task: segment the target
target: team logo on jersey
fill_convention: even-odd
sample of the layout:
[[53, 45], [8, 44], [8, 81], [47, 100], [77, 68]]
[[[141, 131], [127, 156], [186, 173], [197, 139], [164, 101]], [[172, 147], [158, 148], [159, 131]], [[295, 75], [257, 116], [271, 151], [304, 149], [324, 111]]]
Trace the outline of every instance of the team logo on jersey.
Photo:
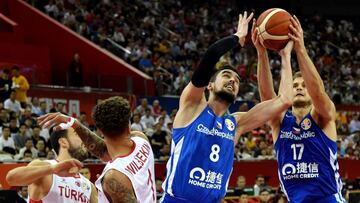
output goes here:
[[76, 186], [80, 187], [81, 186], [81, 182], [79, 181], [75, 181]]
[[305, 118], [301, 124], [302, 129], [307, 130], [311, 128], [311, 122], [309, 118], [306, 118], [306, 120]]
[[300, 134], [300, 128], [293, 127], [293, 131], [292, 129], [293, 134], [298, 135]]
[[222, 129], [222, 124], [220, 122], [216, 121], [216, 124], [217, 128]]
[[91, 190], [90, 189], [86, 182], [82, 182], [82, 186], [83, 190], [87, 191]]
[[229, 131], [233, 131], [235, 128], [235, 124], [229, 119], [225, 119], [225, 124]]

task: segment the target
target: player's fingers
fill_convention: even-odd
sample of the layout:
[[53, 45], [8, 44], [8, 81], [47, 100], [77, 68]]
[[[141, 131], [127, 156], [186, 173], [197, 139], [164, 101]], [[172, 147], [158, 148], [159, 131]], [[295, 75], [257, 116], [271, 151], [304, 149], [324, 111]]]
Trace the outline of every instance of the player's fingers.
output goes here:
[[292, 31], [294, 35], [299, 36], [299, 32], [294, 26], [290, 24], [289, 27], [291, 31]]
[[55, 113], [49, 113], [38, 117], [37, 120], [41, 121], [42, 120], [43, 120], [49, 116], [53, 115]]
[[247, 11], [245, 11], [243, 16], [243, 20], [244, 18], [246, 21], [247, 17]]
[[298, 18], [294, 15], [295, 16], [293, 16], [299, 27], [300, 28], [301, 28], [301, 24]]
[[242, 18], [242, 14], [240, 14], [239, 17], [239, 24], [241, 22]]
[[298, 41], [298, 38], [293, 35], [290, 33], [288, 33], [289, 38], [295, 42]]
[[247, 22], [251, 22], [249, 21], [253, 18], [254, 14], [252, 11], [251, 13], [247, 18]]
[[290, 20], [294, 28], [295, 27], [297, 29], [299, 29], [299, 26], [296, 20], [292, 17], [291, 16]]
[[83, 165], [79, 160], [73, 159], [72, 162], [73, 166], [80, 168], [84, 167], [83, 166]]
[[56, 114], [52, 114], [50, 115], [49, 115], [39, 122], [39, 125], [44, 128], [44, 124], [45, 124], [51, 120], [58, 115]]

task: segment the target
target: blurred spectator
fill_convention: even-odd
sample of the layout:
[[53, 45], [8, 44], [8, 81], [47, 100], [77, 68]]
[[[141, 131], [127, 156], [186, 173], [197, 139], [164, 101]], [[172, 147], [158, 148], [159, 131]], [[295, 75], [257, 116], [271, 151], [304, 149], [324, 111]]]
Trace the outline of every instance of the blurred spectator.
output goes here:
[[142, 98], [144, 99], [141, 99], [141, 101], [140, 105], [136, 107], [136, 110], [142, 115], [144, 115], [146, 110], [149, 109], [150, 109], [150, 113], [154, 112], [153, 111], [152, 106], [148, 104], [148, 100], [146, 98]]
[[19, 132], [18, 123], [18, 119], [16, 117], [12, 117], [10, 120], [9, 125], [10, 133], [13, 135], [17, 134]]
[[27, 162], [31, 162], [36, 156], [33, 156], [31, 150], [27, 150], [29, 149], [25, 150], [23, 154], [24, 154], [23, 157], [22, 156], [20, 160]]
[[12, 76], [13, 74], [12, 81], [12, 86], [11, 88], [15, 90], [16, 93], [15, 98], [18, 102], [19, 101], [23, 109], [24, 107], [25, 109], [27, 102], [27, 92], [29, 89], [29, 84], [27, 80], [24, 76], [20, 74], [20, 69], [18, 66], [14, 66], [13, 68], [12, 66]]
[[154, 132], [151, 138], [151, 143], [155, 158], [159, 158], [160, 154], [160, 149], [162, 149], [164, 144], [170, 144], [168, 143], [167, 142], [167, 138], [166, 140], [167, 133], [161, 129], [162, 127], [163, 126], [159, 123], [158, 122], [155, 126]]
[[25, 124], [21, 124], [19, 129], [18, 133], [17, 133], [12, 136], [14, 140], [15, 144], [17, 150], [19, 150], [24, 147], [27, 139], [28, 138], [26, 134], [26, 126]]
[[15, 143], [12, 137], [10, 137], [10, 128], [5, 126], [3, 126], [2, 131], [2, 136], [0, 138], [0, 151], [6, 152], [11, 154], [15, 155]]
[[46, 102], [42, 101], [41, 103], [40, 101], [40, 111], [38, 115], [39, 116], [46, 115], [44, 114], [49, 113], [47, 111], [47, 107]]
[[50, 150], [47, 152], [47, 154], [46, 159], [49, 160], [57, 159], [56, 158], [54, 151]]
[[27, 138], [26, 143], [25, 141], [25, 146], [19, 150], [19, 154], [17, 154], [16, 159], [20, 159], [24, 157], [24, 152], [27, 150], [31, 152], [31, 157], [34, 157], [34, 159], [37, 155], [37, 151], [33, 146], [33, 142], [32, 138]]
[[270, 194], [271, 191], [268, 189], [265, 188], [261, 189], [259, 196], [259, 203], [269, 203], [270, 197], [271, 197]]
[[[21, 186], [18, 192], [18, 196], [22, 199], [20, 200], [20, 202], [18, 201], [17, 203], [22, 203], [28, 202], [28, 187], [26, 186]], [[21, 201], [22, 200], [23, 200], [25, 201]]]
[[153, 108], [153, 112], [155, 117], [159, 116], [161, 113], [162, 106], [161, 108], [159, 101], [160, 100], [155, 99], [153, 102], [152, 106]]
[[0, 109], [0, 126], [8, 126], [9, 124], [9, 116], [6, 109], [5, 108], [1, 108], [3, 109]]
[[44, 140], [38, 140], [36, 144], [36, 148], [38, 152], [37, 155], [38, 158], [46, 158], [47, 154], [47, 151]]
[[16, 94], [15, 90], [12, 90], [10, 94], [10, 97], [9, 98], [5, 100], [4, 104], [4, 108], [8, 110], [9, 112], [12, 111], [17, 113], [18, 114], [22, 112], [23, 110], [23, 109], [19, 101], [16, 100]]
[[80, 112], [79, 118], [78, 119], [84, 126], [89, 127], [89, 123], [87, 121], [87, 116], [86, 112]]
[[84, 167], [80, 169], [79, 172], [81, 174], [89, 180], [91, 180], [91, 173], [89, 168], [88, 167]]
[[164, 162], [168, 161], [170, 153], [170, 145], [168, 144], [164, 144], [160, 150], [159, 157], [159, 161], [164, 161]]
[[145, 127], [144, 126], [140, 121], [140, 116], [139, 114], [135, 114], [133, 117], [133, 123], [131, 125], [131, 130], [144, 132], [145, 131]]
[[246, 186], [246, 180], [245, 176], [238, 176], [237, 179], [236, 183], [236, 187], [234, 188], [241, 190], [243, 190]]
[[38, 115], [38, 116], [43, 115], [42, 112], [42, 108], [41, 110], [39, 99], [36, 97], [32, 97], [31, 100], [31, 113]]
[[3, 102], [10, 97], [12, 82], [12, 80], [10, 78], [10, 70], [8, 69], [3, 69], [0, 79], [0, 101]]
[[241, 190], [239, 190], [236, 194], [236, 196], [239, 196], [239, 200], [238, 203], [248, 203], [248, 195], [245, 191]]
[[352, 119], [349, 124], [349, 130], [350, 134], [351, 134], [357, 131], [360, 131], [360, 114], [358, 115], [354, 115]]
[[65, 108], [65, 104], [61, 102], [59, 102], [52, 108], [51, 108], [49, 112], [55, 113], [53, 112], [59, 112], [63, 114], [67, 115]]
[[265, 177], [262, 175], [257, 175], [255, 182], [255, 184], [253, 188], [254, 188], [254, 194], [255, 196], [259, 196], [261, 190], [265, 188], [269, 188], [268, 187], [265, 182]]
[[81, 62], [80, 61], [80, 57], [78, 53], [75, 53], [69, 67], [69, 85], [71, 86], [78, 87], [82, 87], [83, 85], [83, 67]]
[[154, 124], [155, 126], [155, 120], [154, 118], [151, 114], [151, 109], [149, 108], [148, 107], [145, 111], [145, 116], [144, 114], [141, 118], [141, 123], [143, 123], [144, 124], [146, 128], [153, 128]]
[[34, 126], [33, 129], [31, 138], [32, 138], [34, 146], [36, 146], [37, 142], [40, 140], [42, 140], [45, 144], [46, 142], [45, 138], [41, 137], [40, 135], [41, 127], [39, 126]]

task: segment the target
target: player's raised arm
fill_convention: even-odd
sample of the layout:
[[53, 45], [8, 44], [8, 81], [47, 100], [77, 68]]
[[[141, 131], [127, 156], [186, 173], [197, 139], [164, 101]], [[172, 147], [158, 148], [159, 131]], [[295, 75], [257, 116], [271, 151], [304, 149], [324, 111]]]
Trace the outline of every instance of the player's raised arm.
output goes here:
[[47, 128], [54, 126], [54, 130], [58, 130], [65, 129], [72, 127], [79, 136], [88, 150], [90, 152], [97, 157], [106, 162], [111, 160], [109, 153], [108, 153], [106, 145], [103, 139], [101, 138], [89, 129], [80, 123], [78, 120], [60, 113], [50, 113], [45, 115], [38, 118], [40, 127]]
[[180, 99], [180, 108], [182, 108], [193, 105], [197, 105], [201, 101], [205, 102], [204, 92], [205, 88], [209, 83], [212, 76], [216, 71], [215, 66], [221, 56], [238, 45], [239, 42], [243, 47], [248, 30], [248, 24], [254, 14], [252, 12], [248, 17], [245, 11], [244, 14], [240, 14], [239, 19], [237, 31], [235, 34], [221, 39], [216, 42], [209, 47], [205, 53], [193, 75], [190, 83], [186, 87], [182, 93]]
[[275, 93], [273, 85], [273, 81], [270, 68], [268, 55], [266, 49], [260, 42], [258, 31], [258, 30], [255, 25], [256, 23], [255, 19], [253, 20], [252, 29], [252, 41], [257, 51], [258, 60], [257, 69], [257, 78], [259, 90], [260, 97], [261, 101], [264, 101], [269, 100], [275, 97], [276, 97], [276, 93]]
[[294, 48], [296, 52], [298, 62], [302, 76], [304, 80], [305, 85], [310, 96], [314, 107], [314, 112], [322, 118], [321, 120], [330, 121], [335, 119], [336, 111], [335, 106], [327, 94], [326, 94], [323, 82], [308, 54], [305, 47], [304, 43], [303, 32], [301, 25], [298, 19], [295, 16], [291, 18], [292, 25], [291, 23], [290, 28], [294, 34], [289, 34], [289, 36], [294, 42]]
[[240, 135], [251, 130], [261, 126], [269, 121], [274, 123], [274, 120], [280, 121], [280, 118], [283, 117], [284, 113], [292, 104], [293, 95], [292, 90], [292, 72], [290, 63], [291, 51], [293, 47], [293, 43], [291, 40], [282, 51], [279, 53], [282, 59], [282, 64], [281, 77], [282, 83], [279, 89], [279, 95], [273, 99], [262, 102], [258, 104], [247, 112], [243, 113], [239, 112], [234, 114], [236, 118], [237, 122], [237, 134], [235, 138], [235, 143], [237, 142]]

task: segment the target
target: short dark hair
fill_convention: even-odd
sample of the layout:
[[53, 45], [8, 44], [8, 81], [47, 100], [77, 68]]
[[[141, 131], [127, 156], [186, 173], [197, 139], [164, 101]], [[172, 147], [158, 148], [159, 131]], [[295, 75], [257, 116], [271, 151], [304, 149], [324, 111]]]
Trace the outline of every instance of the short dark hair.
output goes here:
[[97, 105], [96, 105], [92, 114], [92, 117], [94, 121], [96, 126], [103, 132], [105, 136], [110, 136], [108, 137], [116, 136], [122, 133], [128, 127], [131, 116], [131, 109], [128, 101], [122, 97], [118, 96], [114, 96], [102, 101]]
[[300, 71], [296, 72], [295, 72], [293, 76], [293, 80], [294, 79], [301, 77], [302, 77], [302, 75]]
[[210, 82], [214, 82], [217, 76], [221, 71], [226, 70], [230, 70], [234, 72], [235, 72], [241, 79], [240, 74], [237, 69], [234, 68], [230, 66], [226, 65], [227, 66], [224, 66], [218, 69], [213, 75], [210, 80]]
[[59, 150], [60, 146], [58, 140], [61, 138], [67, 138], [67, 135], [68, 131], [66, 130], [55, 131], [51, 129], [50, 130], [50, 140], [51, 146], [56, 153], [57, 154], [59, 154]]

